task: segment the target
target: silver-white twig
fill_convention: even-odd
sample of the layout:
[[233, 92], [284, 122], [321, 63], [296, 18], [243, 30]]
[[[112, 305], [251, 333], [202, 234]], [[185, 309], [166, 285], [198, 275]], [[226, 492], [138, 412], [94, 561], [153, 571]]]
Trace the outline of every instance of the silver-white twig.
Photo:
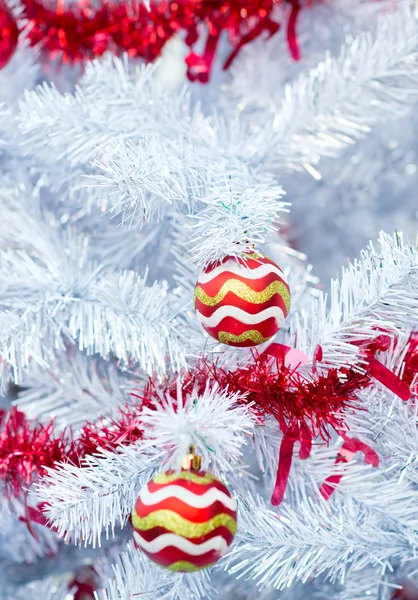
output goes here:
[[161, 569], [147, 559], [143, 553], [133, 547], [133, 544], [129, 544], [126, 552], [120, 555], [118, 561], [113, 567], [114, 575], [109, 581], [105, 589], [95, 594], [96, 600], [134, 600], [139, 597], [149, 600], [196, 600], [202, 598], [209, 600], [212, 596], [208, 573], [188, 575], [179, 573], [175, 574]]
[[401, 234], [396, 233], [392, 236], [381, 232], [376, 249], [372, 243], [362, 252], [360, 258], [355, 260], [342, 270], [342, 277], [332, 281], [329, 305], [325, 293], [312, 301], [311, 307], [295, 315], [291, 325], [291, 341], [312, 359], [315, 347], [320, 344], [323, 354], [323, 364], [337, 367], [361, 362], [358, 342], [366, 342], [373, 339], [383, 331], [395, 336], [404, 329], [407, 324], [416, 325], [418, 310], [418, 251]]
[[402, 8], [378, 18], [375, 32], [365, 32], [346, 42], [337, 58], [329, 55], [313, 69], [286, 86], [283, 100], [278, 106], [271, 130], [265, 136], [263, 148], [270, 160], [280, 160], [284, 166], [299, 169], [316, 163], [323, 157], [334, 157], [341, 150], [369, 133], [373, 125], [395, 115], [402, 115], [410, 108], [417, 97], [418, 69], [418, 26], [414, 11], [409, 2], [405, 2]]
[[226, 390], [221, 390], [217, 383], [209, 384], [202, 394], [196, 389], [186, 394], [181, 389], [182, 380], [178, 377], [176, 397], [161, 394], [160, 403], [154, 408], [145, 407], [140, 416], [145, 429], [145, 438], [165, 449], [168, 457], [167, 466], [176, 469], [180, 469], [183, 457], [188, 451], [190, 445], [195, 445], [205, 468], [220, 474], [235, 469], [242, 455], [242, 447], [251, 435], [254, 427], [254, 419], [249, 405], [239, 404], [241, 397], [238, 393], [231, 394]]
[[141, 487], [149, 479], [164, 457], [164, 452], [151, 447], [145, 448], [139, 443], [122, 447], [115, 451], [100, 450], [97, 455], [85, 457], [81, 467], [63, 463], [59, 468], [49, 470], [48, 474], [37, 487], [38, 498], [42, 501], [47, 502], [46, 515], [61, 537], [68, 541], [99, 544], [104, 530], [106, 537], [112, 536], [116, 526], [124, 527], [138, 496]]

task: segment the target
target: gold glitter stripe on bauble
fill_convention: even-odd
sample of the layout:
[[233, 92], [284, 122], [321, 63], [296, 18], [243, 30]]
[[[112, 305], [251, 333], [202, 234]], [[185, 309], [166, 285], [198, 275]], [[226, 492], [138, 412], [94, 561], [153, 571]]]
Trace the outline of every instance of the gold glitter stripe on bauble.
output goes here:
[[157, 484], [166, 484], [171, 483], [179, 479], [184, 480], [190, 481], [196, 484], [205, 485], [212, 483], [214, 481], [219, 481], [216, 477], [209, 473], [207, 473], [203, 476], [193, 472], [189, 471], [181, 471], [183, 472], [171, 473], [172, 474], [161, 473], [157, 475], [153, 478], [153, 482]]
[[204, 569], [212, 567], [215, 563], [211, 563], [207, 565], [200, 567], [196, 566], [188, 561], [178, 561], [168, 566], [166, 570], [177, 572], [181, 571], [186, 572], [195, 572]]
[[228, 332], [221, 331], [218, 335], [218, 339], [221, 343], [225, 344], [234, 343], [241, 343], [250, 340], [255, 344], [260, 344], [271, 339], [272, 336], [264, 338], [258, 330], [249, 330], [239, 335], [235, 335]]
[[276, 280], [270, 283], [264, 290], [257, 292], [251, 289], [248, 285], [237, 279], [230, 279], [223, 284], [218, 293], [214, 296], [209, 296], [198, 284], [195, 289], [194, 296], [199, 299], [202, 303], [208, 306], [215, 306], [224, 299], [228, 292], [232, 292], [237, 296], [242, 299], [253, 304], [261, 304], [266, 302], [272, 298], [277, 293], [281, 296], [288, 312], [290, 308], [290, 294], [288, 289], [284, 283]]
[[134, 508], [132, 515], [132, 523], [135, 529], [142, 531], [147, 531], [156, 527], [162, 527], [173, 533], [186, 538], [197, 538], [208, 534], [221, 526], [226, 527], [232, 535], [235, 535], [237, 527], [236, 519], [225, 513], [221, 513], [202, 523], [193, 523], [170, 510], [157, 510], [142, 518], [138, 516]]

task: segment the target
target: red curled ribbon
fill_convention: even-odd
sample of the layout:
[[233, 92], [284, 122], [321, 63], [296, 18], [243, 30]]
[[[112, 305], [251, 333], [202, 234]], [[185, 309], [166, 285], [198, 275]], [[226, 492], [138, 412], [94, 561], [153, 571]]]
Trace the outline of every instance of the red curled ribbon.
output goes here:
[[[310, 456], [312, 445], [312, 434], [306, 426], [302, 428], [299, 424], [283, 428], [283, 424], [280, 425], [284, 434], [280, 446], [277, 475], [271, 501], [274, 506], [278, 506], [283, 500], [291, 470], [294, 446], [296, 442], [300, 442], [299, 458], [304, 461]], [[411, 395], [410, 386], [378, 360], [375, 356], [376, 352], [389, 350], [391, 343], [391, 338], [386, 334], [381, 334], [365, 347], [362, 353], [367, 363], [367, 373], [370, 378], [374, 378], [404, 401], [408, 400]], [[379, 466], [379, 458], [376, 452], [366, 443], [356, 438], [349, 438], [347, 433], [338, 431], [344, 440], [336, 458], [335, 464], [348, 464], [358, 452], [363, 453], [365, 462], [375, 467]], [[265, 350], [265, 354], [282, 360], [285, 365], [294, 367], [296, 369], [307, 363], [308, 357], [303, 353], [282, 344], [273, 343]], [[343, 477], [344, 471], [329, 476], [321, 486], [320, 492], [324, 498], [329, 499]], [[317, 345], [314, 352], [312, 371], [317, 374], [317, 363], [321, 363], [323, 355], [321, 346]], [[359, 342], [359, 346], [364, 344]]]
[[[335, 461], [335, 465], [343, 463], [346, 464], [352, 460], [355, 454], [359, 452], [363, 454], [365, 463], [377, 468], [379, 465], [379, 458], [376, 452], [367, 444], [356, 438], [350, 438], [345, 434], [341, 434], [345, 440], [338, 453]], [[321, 495], [327, 500], [331, 497], [342, 478], [345, 473], [341, 472], [340, 473], [331, 475], [325, 480], [320, 489]]]
[[375, 379], [400, 398], [405, 401], [409, 400], [411, 396], [410, 386], [378, 360], [375, 356], [376, 351], [385, 351], [389, 349], [391, 344], [391, 339], [389, 335], [383, 334], [376, 337], [370, 345], [365, 349], [365, 355], [368, 366], [368, 374]]
[[271, 500], [272, 505], [277, 506], [282, 502], [286, 490], [291, 468], [294, 446], [296, 442], [300, 442], [299, 457], [303, 461], [310, 456], [312, 445], [312, 435], [308, 429], [304, 428], [302, 431], [299, 426], [295, 426], [286, 430], [281, 442], [278, 467], [276, 480]]

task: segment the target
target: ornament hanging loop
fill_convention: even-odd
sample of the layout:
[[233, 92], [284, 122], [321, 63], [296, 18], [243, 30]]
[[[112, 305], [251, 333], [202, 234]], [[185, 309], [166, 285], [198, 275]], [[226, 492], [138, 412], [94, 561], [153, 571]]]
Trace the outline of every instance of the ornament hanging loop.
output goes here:
[[184, 456], [182, 463], [182, 469], [187, 470], [200, 471], [201, 467], [201, 459], [200, 455], [196, 454], [196, 448], [193, 444], [189, 448], [189, 453]]

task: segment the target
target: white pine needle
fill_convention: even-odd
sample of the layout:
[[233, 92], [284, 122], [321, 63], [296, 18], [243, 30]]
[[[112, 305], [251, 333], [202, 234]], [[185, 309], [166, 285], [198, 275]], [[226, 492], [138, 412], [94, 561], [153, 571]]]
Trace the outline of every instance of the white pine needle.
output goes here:
[[105, 589], [95, 593], [96, 600], [135, 600], [139, 598], [146, 600], [197, 600], [202, 598], [209, 600], [212, 596], [208, 573], [182, 574], [171, 573], [162, 569], [149, 560], [142, 552], [134, 548], [132, 542], [128, 547], [126, 552], [120, 555], [117, 564], [113, 566], [114, 577], [110, 579]]
[[177, 382], [177, 394], [175, 398], [161, 395], [160, 402], [154, 409], [145, 408], [140, 415], [145, 428], [145, 437], [166, 450], [168, 458], [165, 466], [177, 469], [181, 468], [182, 459], [191, 445], [195, 445], [202, 458], [202, 467], [222, 474], [236, 468], [242, 454], [242, 446], [246, 443], [254, 428], [254, 420], [248, 405], [239, 404], [240, 397], [238, 393], [231, 394], [219, 388], [218, 384], [208, 384], [203, 393], [193, 391], [184, 397], [181, 388], [181, 378]]
[[311, 307], [300, 311], [291, 323], [291, 341], [311, 359], [317, 343], [321, 346], [323, 353], [323, 364], [338, 367], [348, 364], [356, 364], [359, 360], [359, 347], [355, 342], [372, 340], [383, 330], [393, 336], [400, 334], [408, 323], [417, 325], [418, 305], [418, 252], [401, 234], [397, 233], [391, 236], [381, 231], [378, 242], [380, 248], [376, 249], [372, 243], [362, 252], [360, 258], [343, 268], [341, 278], [332, 281], [329, 305], [324, 294], [313, 300]]
[[96, 456], [87, 456], [80, 467], [66, 463], [55, 469], [50, 469], [47, 475], [37, 487], [37, 496], [48, 504], [45, 513], [53, 526], [57, 528], [58, 535], [67, 541], [88, 543], [99, 547], [103, 530], [107, 538], [114, 535], [114, 530], [117, 525], [123, 527], [131, 513], [141, 488], [152, 476], [164, 457], [164, 453], [153, 448], [144, 449], [142, 443], [120, 446], [116, 451], [99, 450]]
[[298, 167], [318, 162], [321, 157], [334, 156], [342, 149], [368, 134], [373, 125], [387, 118], [404, 114], [417, 97], [418, 75], [418, 22], [409, 3], [404, 3], [403, 7], [379, 17], [375, 34], [370, 32], [362, 33], [352, 40], [347, 40], [338, 57], [327, 56], [318, 66], [286, 86], [283, 101], [278, 109], [270, 139], [263, 148], [286, 165]]

